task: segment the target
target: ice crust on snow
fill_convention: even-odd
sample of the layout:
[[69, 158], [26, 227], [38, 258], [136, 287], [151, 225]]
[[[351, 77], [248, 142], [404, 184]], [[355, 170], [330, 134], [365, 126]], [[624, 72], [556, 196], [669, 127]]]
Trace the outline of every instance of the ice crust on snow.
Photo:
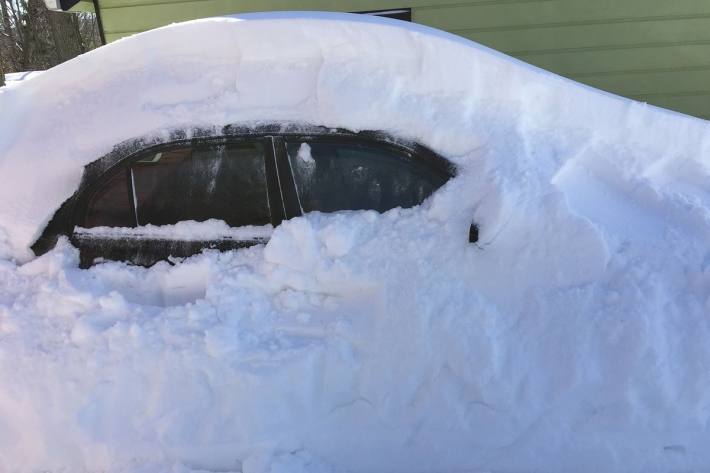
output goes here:
[[[163, 28], [113, 43], [0, 92], [0, 154], [0, 350], [0, 471], [233, 472], [656, 471], [709, 469], [710, 337], [710, 129], [708, 123], [597, 91], [524, 64], [460, 38], [418, 26], [360, 16], [288, 13], [196, 21]], [[145, 135], [164, 136], [172, 129], [266, 122], [302, 123], [352, 129], [375, 129], [428, 146], [457, 164], [459, 174], [417, 209], [310, 214], [279, 225], [266, 245], [225, 253], [209, 251], [173, 266], [163, 262], [148, 269], [113, 262], [78, 270], [76, 251], [66, 241], [36, 260], [28, 249], [52, 214], [77, 189], [83, 168], [122, 141]], [[482, 229], [478, 245], [465, 241], [472, 220]]]

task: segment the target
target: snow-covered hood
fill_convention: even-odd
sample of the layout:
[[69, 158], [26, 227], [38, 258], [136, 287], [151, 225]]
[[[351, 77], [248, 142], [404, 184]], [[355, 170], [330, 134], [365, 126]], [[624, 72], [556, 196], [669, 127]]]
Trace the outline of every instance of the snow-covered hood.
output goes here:
[[[5, 471], [295, 471], [661, 471], [709, 468], [707, 413], [710, 402], [710, 132], [709, 123], [594, 90], [524, 64], [466, 40], [420, 26], [362, 16], [288, 13], [195, 21], [163, 28], [115, 42], [0, 92], [0, 396], [0, 470]], [[376, 129], [426, 145], [457, 164], [458, 174], [419, 208], [307, 215], [280, 224], [268, 244], [224, 254], [209, 252], [175, 266], [160, 264], [148, 269], [110, 263], [80, 271], [75, 250], [66, 244], [35, 260], [28, 249], [59, 205], [76, 190], [84, 167], [124, 140], [184, 128], [279, 121], [356, 129]], [[467, 243], [468, 225], [475, 220], [482, 230], [478, 245]]]

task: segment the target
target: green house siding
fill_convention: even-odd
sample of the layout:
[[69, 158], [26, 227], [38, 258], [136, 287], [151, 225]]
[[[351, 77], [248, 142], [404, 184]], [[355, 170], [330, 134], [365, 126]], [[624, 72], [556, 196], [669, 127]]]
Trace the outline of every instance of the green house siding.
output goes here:
[[705, 118], [710, 117], [710, 0], [464, 0], [460, 1], [410, 0], [176, 0], [99, 0], [107, 40], [112, 41], [131, 34], [179, 21], [241, 12], [279, 10], [308, 10], [359, 11], [411, 7], [413, 21], [445, 30], [471, 39], [535, 65], [602, 89], [671, 109]]

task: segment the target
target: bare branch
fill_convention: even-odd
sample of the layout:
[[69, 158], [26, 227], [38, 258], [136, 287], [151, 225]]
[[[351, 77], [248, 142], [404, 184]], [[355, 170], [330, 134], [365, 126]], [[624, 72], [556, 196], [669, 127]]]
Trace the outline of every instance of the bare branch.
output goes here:
[[95, 15], [91, 13], [69, 13], [49, 11], [42, 0], [0, 0], [0, 62], [5, 72], [45, 69], [78, 55], [101, 45]]

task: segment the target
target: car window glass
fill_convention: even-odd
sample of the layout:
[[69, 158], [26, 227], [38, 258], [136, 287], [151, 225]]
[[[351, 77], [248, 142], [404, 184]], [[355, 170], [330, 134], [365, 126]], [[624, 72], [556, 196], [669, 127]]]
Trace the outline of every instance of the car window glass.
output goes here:
[[131, 200], [130, 189], [125, 168], [113, 174], [98, 190], [97, 190], [90, 196], [84, 221], [82, 226], [89, 228], [102, 226], [119, 227], [131, 227], [135, 225], [135, 217], [133, 211]]
[[176, 148], [150, 155], [134, 163], [130, 168], [132, 181], [135, 192], [137, 221], [139, 225], [165, 225], [187, 220], [203, 221], [209, 219], [224, 220], [229, 226], [256, 225], [268, 224], [270, 220], [263, 146], [259, 143], [229, 143]]
[[290, 142], [287, 146], [289, 160], [292, 168], [301, 206], [304, 212], [317, 211], [329, 212], [343, 210], [373, 209], [381, 212], [397, 207], [412, 207], [420, 203], [445, 182], [443, 178], [427, 169], [424, 165], [391, 149], [366, 144], [314, 142], [308, 143]]

